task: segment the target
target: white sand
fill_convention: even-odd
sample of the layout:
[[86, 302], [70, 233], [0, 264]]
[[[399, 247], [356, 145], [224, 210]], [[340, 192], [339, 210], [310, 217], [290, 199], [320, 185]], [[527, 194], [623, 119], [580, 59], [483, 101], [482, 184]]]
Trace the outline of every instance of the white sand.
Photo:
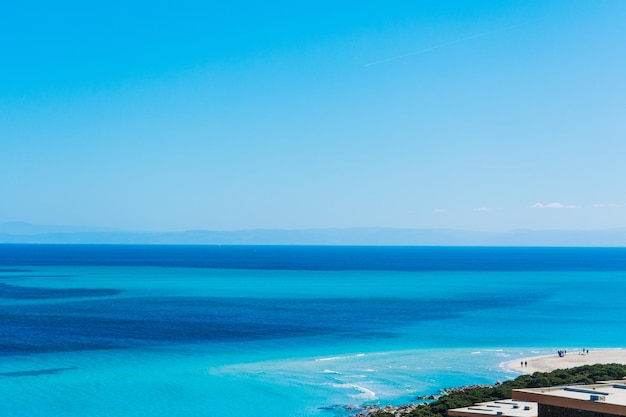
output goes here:
[[[512, 371], [522, 374], [531, 374], [535, 372], [549, 372], [558, 369], [565, 369], [584, 365], [618, 363], [619, 364], [626, 364], [626, 349], [589, 349], [589, 354], [582, 354], [581, 350], [573, 352], [569, 350], [565, 356], [559, 357], [556, 352], [552, 355], [521, 358], [501, 364], [504, 367]], [[521, 366], [520, 362], [527, 362], [527, 366]]]

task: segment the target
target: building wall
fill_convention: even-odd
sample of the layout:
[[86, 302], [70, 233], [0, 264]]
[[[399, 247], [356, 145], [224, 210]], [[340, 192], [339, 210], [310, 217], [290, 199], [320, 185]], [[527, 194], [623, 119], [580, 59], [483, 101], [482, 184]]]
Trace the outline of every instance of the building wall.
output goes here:
[[620, 417], [620, 416], [612, 414], [589, 411], [555, 406], [551, 405], [539, 404], [538, 407], [538, 417]]

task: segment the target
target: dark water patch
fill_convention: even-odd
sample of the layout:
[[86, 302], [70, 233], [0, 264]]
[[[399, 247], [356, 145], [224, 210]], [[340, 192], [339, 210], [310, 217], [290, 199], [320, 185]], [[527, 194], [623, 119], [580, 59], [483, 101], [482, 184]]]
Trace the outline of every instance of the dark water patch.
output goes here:
[[[75, 277], [75, 275], [65, 274], [41, 274], [37, 275], [28, 274], [24, 275], [12, 275], [13, 277], [30, 278], [71, 278]], [[3, 276], [0, 278], [4, 278], [7, 276]]]
[[11, 306], [0, 312], [0, 354], [22, 354], [61, 351], [120, 348], [202, 342], [224, 342], [324, 336], [358, 338], [391, 338], [396, 336], [393, 329], [404, 324], [456, 319], [473, 310], [500, 308], [511, 308], [522, 301], [506, 299], [490, 293], [471, 296], [417, 301], [402, 299], [281, 299], [174, 297], [144, 298], [117, 298], [61, 303]]
[[0, 273], [25, 273], [34, 272], [34, 270], [29, 269], [25, 269], [7, 268], [0, 268]]
[[65, 367], [63, 368], [54, 368], [37, 370], [25, 371], [3, 372], [0, 373], [0, 377], [15, 377], [30, 376], [49, 375], [53, 375], [62, 372], [70, 370], [79, 369], [76, 367]]
[[72, 278], [76, 276], [67, 274], [65, 275], [58, 274], [60, 275], [33, 275], [29, 274], [23, 275], [15, 275], [11, 274], [9, 275], [0, 275], [0, 280], [8, 280], [29, 279], [34, 278], [38, 279], [43, 278], [50, 278], [54, 279], [65, 278]]
[[59, 289], [36, 287], [26, 287], [13, 285], [5, 283], [0, 283], [0, 298], [11, 299], [57, 299], [68, 298], [91, 297], [113, 296], [121, 293], [121, 290], [113, 289], [82, 289], [78, 288], [64, 289]]
[[181, 245], [18, 245], [0, 244], [0, 265], [51, 265], [144, 266], [280, 270], [382, 270], [415, 271], [626, 271], [626, 248], [486, 247], [408, 247], [336, 246], [237, 246]]

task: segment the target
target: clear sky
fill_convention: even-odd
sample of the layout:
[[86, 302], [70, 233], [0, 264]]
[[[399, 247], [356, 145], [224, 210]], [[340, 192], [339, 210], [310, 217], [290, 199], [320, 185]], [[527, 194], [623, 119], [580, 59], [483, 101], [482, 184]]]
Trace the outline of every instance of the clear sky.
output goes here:
[[520, 228], [545, 229], [585, 229], [626, 227], [626, 0], [458, 1], [196, 1], [22, 1], [3, 4], [0, 20], [0, 220], [59, 225], [84, 225], [139, 230], [366, 227], [454, 228], [497, 231]]

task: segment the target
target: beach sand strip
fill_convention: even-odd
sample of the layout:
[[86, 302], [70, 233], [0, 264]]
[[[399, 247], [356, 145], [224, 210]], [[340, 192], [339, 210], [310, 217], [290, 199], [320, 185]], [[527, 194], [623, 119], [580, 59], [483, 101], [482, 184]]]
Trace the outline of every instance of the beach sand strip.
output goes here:
[[[583, 353], [582, 349], [579, 351], [567, 352], [564, 356], [559, 356], [556, 352], [552, 355], [538, 356], [522, 358], [502, 363], [501, 366], [506, 369], [521, 374], [531, 374], [535, 372], [550, 372], [557, 369], [564, 369], [587, 365], [616, 363], [626, 365], [626, 349], [589, 349], [588, 353]], [[522, 367], [522, 363], [527, 364]]]

